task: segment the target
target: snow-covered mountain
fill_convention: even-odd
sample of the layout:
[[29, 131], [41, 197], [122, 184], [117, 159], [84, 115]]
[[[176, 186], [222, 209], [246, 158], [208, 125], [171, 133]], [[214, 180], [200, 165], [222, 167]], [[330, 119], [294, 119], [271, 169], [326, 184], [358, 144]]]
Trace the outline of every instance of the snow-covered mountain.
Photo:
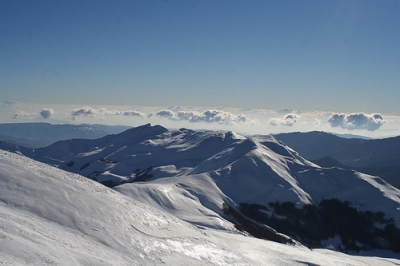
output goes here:
[[314, 131], [305, 133], [297, 132], [278, 134], [274, 135], [275, 138], [280, 140], [296, 150], [303, 156], [310, 159], [319, 159], [323, 157], [328, 156], [348, 166], [361, 167], [385, 167], [399, 164], [400, 152], [400, 136], [381, 139], [352, 139], [342, 138], [329, 133]]
[[[71, 140], [58, 142], [45, 148], [33, 150], [19, 150], [19, 152], [37, 160], [55, 165], [64, 170], [82, 175], [102, 183], [130, 197], [168, 212], [184, 220], [197, 225], [227, 230], [231, 230], [231, 225], [226, 218], [237, 223], [238, 217], [233, 217], [224, 206], [229, 206], [245, 214], [247, 204], [256, 209], [257, 215], [246, 218], [256, 219], [262, 215], [261, 221], [276, 225], [277, 220], [291, 219], [297, 228], [296, 232], [286, 229], [286, 233], [313, 246], [325, 246], [332, 245], [352, 249], [377, 247], [398, 250], [398, 243], [389, 237], [400, 233], [394, 226], [400, 227], [400, 191], [391, 186], [381, 179], [353, 171], [337, 168], [323, 168], [304, 159], [292, 149], [270, 136], [261, 136], [246, 138], [233, 132], [213, 131], [198, 132], [186, 129], [182, 129], [170, 131], [160, 126], [143, 125], [115, 135], [111, 135], [95, 140]], [[355, 213], [338, 219], [347, 219], [355, 215], [361, 218], [353, 224], [372, 220], [370, 227], [362, 230], [368, 232], [373, 231], [373, 235], [351, 236], [344, 235], [351, 229], [344, 227], [341, 232], [331, 229], [342, 226], [337, 224], [324, 225], [338, 215], [325, 211], [332, 209], [331, 205], [341, 209], [341, 213]], [[298, 217], [307, 213], [307, 207], [312, 209], [315, 217], [310, 221], [320, 220], [321, 236], [297, 235], [313, 228], [307, 221], [308, 217]], [[283, 210], [277, 203], [291, 202], [296, 208]], [[365, 244], [354, 244], [364, 237], [372, 240]], [[294, 219], [293, 214], [297, 209], [302, 210]], [[387, 242], [379, 241], [384, 235], [388, 236]], [[343, 204], [327, 201], [336, 199]], [[342, 242], [334, 240], [340, 235]], [[381, 211], [385, 218], [379, 218]]]
[[315, 131], [305, 133], [297, 132], [278, 134], [274, 135], [275, 138], [282, 141], [289, 146], [297, 151], [300, 155], [309, 160], [316, 161], [323, 164], [331, 166], [335, 165], [341, 167], [349, 168], [372, 175], [377, 175], [394, 186], [400, 189], [400, 136], [382, 139], [364, 139], [354, 138], [350, 139], [323, 132]]
[[[234, 210], [260, 222], [275, 226], [281, 231], [312, 247], [333, 245], [343, 250], [379, 248], [385, 248], [400, 251], [400, 247], [395, 239], [400, 232], [396, 227], [400, 227], [400, 191], [391, 186], [381, 179], [350, 170], [335, 168], [323, 168], [306, 160], [289, 147], [270, 136], [260, 136], [246, 138], [233, 132], [213, 131], [198, 132], [186, 129], [174, 130], [170, 131], [160, 126], [152, 126], [148, 124], [117, 134], [93, 140], [71, 140], [58, 142], [45, 148], [33, 150], [19, 148], [18, 152], [35, 159], [100, 182], [130, 197], [168, 212], [192, 224], [231, 231], [233, 227], [227, 219], [236, 223], [237, 227], [249, 231], [236, 215]], [[368, 223], [368, 227], [355, 234], [347, 235], [360, 223]], [[335, 224], [343, 220], [350, 220], [349, 225]], [[283, 208], [278, 204], [291, 203], [294, 208], [290, 204]], [[310, 212], [314, 215], [311, 219], [306, 214]], [[341, 241], [334, 240], [339, 236]], [[290, 224], [282, 228], [285, 223]], [[339, 214], [345, 216], [335, 217]]]
[[84, 177], [61, 170], [16, 154], [0, 150], [0, 265], [166, 265], [387, 265], [399, 265], [400, 258], [397, 254], [381, 251], [351, 256], [341, 253], [323, 249], [311, 250], [300, 245], [286, 245], [249, 237], [234, 231], [224, 231], [194, 226], [163, 211], [142, 203]]

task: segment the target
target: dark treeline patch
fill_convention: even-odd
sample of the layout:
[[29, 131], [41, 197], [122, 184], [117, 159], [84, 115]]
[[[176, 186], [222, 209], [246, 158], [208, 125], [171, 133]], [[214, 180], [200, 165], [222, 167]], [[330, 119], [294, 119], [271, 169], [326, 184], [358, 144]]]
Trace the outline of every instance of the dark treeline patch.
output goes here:
[[136, 169], [134, 173], [134, 179], [130, 182], [141, 182], [146, 181], [151, 178], [153, 177], [153, 175], [149, 173], [153, 170], [153, 167], [151, 166], [146, 169], [142, 171], [139, 170], [141, 169]]
[[289, 244], [294, 244], [295, 242], [290, 238], [281, 234], [277, 233], [274, 229], [252, 220], [242, 214], [235, 208], [225, 203], [224, 202], [222, 209], [226, 217], [229, 220], [234, 223], [236, 228], [241, 231], [246, 231], [251, 235], [258, 238], [265, 239], [276, 242], [280, 243]]
[[119, 162], [115, 161], [112, 161], [104, 157], [102, 158], [100, 158], [99, 161], [109, 164], [115, 164]]
[[[138, 182], [143, 182], [148, 180], [153, 177], [153, 175], [149, 173], [153, 170], [153, 167], [151, 166], [142, 171], [139, 170], [141, 169], [136, 169], [132, 175], [134, 176], [127, 180], [107, 180], [100, 182], [102, 184], [108, 187], [112, 188], [122, 184]], [[99, 175], [103, 173], [95, 172], [88, 176], [88, 177], [99, 182], [97, 179], [98, 174]]]
[[240, 213], [253, 220], [259, 223], [267, 225], [279, 232], [287, 235], [299, 241], [310, 248], [322, 247], [321, 242], [335, 236], [339, 236], [342, 242], [336, 248], [344, 252], [374, 249], [388, 249], [396, 252], [400, 252], [400, 230], [396, 227], [393, 218], [386, 218], [383, 212], [360, 211], [355, 208], [347, 201], [343, 202], [336, 199], [330, 199], [328, 200], [322, 200], [317, 207], [310, 204], [297, 208], [294, 203], [288, 202], [278, 203], [280, 202], [269, 203], [269, 208], [260, 204], [242, 203], [239, 206]]

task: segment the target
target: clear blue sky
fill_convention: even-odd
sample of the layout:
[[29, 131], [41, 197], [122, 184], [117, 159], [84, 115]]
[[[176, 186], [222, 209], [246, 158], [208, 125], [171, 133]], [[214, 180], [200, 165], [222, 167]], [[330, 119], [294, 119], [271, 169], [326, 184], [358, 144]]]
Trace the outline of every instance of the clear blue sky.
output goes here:
[[49, 104], [105, 105], [184, 106], [209, 106], [276, 109], [283, 108], [341, 112], [398, 113], [400, 96], [400, 0], [355, 1], [263, 1], [170, 1], [106, 1], [0, 0], [0, 100]]

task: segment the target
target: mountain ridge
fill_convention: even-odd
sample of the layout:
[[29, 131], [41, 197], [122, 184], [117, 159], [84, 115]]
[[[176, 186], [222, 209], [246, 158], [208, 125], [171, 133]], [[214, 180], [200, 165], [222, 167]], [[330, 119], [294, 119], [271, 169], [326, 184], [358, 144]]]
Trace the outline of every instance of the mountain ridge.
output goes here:
[[[315, 131], [303, 133], [298, 132], [279, 134], [274, 135], [274, 137], [296, 150], [305, 158], [312, 161], [321, 163], [325, 166], [336, 166], [355, 170], [372, 175], [379, 176], [394, 186], [400, 188], [400, 152], [400, 136], [382, 139], [347, 139], [341, 138], [329, 133]], [[328, 157], [333, 159], [326, 165]], [[334, 163], [334, 160], [339, 163]], [[320, 159], [327, 158], [324, 160]]]

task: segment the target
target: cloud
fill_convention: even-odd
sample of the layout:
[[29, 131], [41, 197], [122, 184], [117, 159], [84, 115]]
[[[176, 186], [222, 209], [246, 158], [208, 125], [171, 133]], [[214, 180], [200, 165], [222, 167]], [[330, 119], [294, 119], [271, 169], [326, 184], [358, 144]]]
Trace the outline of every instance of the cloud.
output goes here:
[[347, 115], [345, 114], [336, 113], [331, 116], [328, 120], [331, 127], [339, 127], [350, 130], [365, 129], [369, 131], [374, 131], [380, 128], [386, 122], [381, 114], [373, 114], [355, 113]]
[[99, 112], [104, 114], [107, 115], [118, 115], [129, 116], [140, 117], [144, 117], [147, 115], [139, 111], [133, 110], [120, 111], [114, 110], [107, 110], [106, 108], [102, 108], [98, 110], [100, 111]]
[[271, 118], [269, 123], [274, 126], [290, 126], [290, 127], [297, 123], [300, 118], [298, 115], [294, 114], [289, 114], [285, 115], [281, 118]]
[[54, 110], [52, 109], [48, 109], [47, 108], [43, 109], [40, 113], [40, 115], [45, 119], [47, 119], [53, 117], [54, 113]]
[[155, 115], [159, 117], [165, 118], [176, 121], [187, 121], [193, 123], [198, 123], [202, 122], [209, 123], [214, 123], [226, 125], [231, 125], [244, 124], [251, 125], [258, 124], [258, 120], [250, 118], [242, 114], [238, 115], [232, 114], [232, 113], [220, 110], [208, 110], [204, 112], [190, 111], [180, 111], [176, 112], [169, 110], [165, 109], [158, 111]]
[[37, 115], [34, 113], [26, 113], [23, 111], [19, 111], [15, 113], [13, 117], [14, 119], [27, 118], [33, 118]]
[[170, 106], [166, 109], [176, 112], [177, 112], [181, 110], [181, 107], [179, 106]]
[[5, 107], [10, 108], [8, 107], [13, 107], [13, 106], [18, 104], [18, 102], [6, 100], [7, 101], [4, 101], [2, 102], [2, 106]]
[[290, 114], [296, 112], [292, 109], [287, 109], [288, 108], [284, 109], [278, 109], [275, 111], [279, 114]]
[[122, 111], [112, 110], [108, 110], [104, 108], [100, 109], [100, 112], [106, 115], [121, 115], [122, 113]]
[[74, 120], [76, 120], [78, 116], [91, 117], [92, 117], [99, 112], [99, 111], [95, 109], [88, 106], [72, 110], [71, 114], [71, 118]]
[[78, 116], [91, 117], [93, 117], [97, 115], [106, 115], [123, 116], [142, 117], [140, 118], [146, 117], [146, 114], [139, 111], [133, 110], [120, 111], [118, 110], [108, 110], [104, 108], [97, 109], [88, 106], [73, 110], [72, 109], [71, 116], [72, 120], [76, 120]]
[[143, 117], [147, 116], [143, 113], [139, 111], [129, 110], [125, 111], [124, 110], [123, 115], [126, 116], [142, 117]]
[[170, 120], [179, 120], [176, 113], [170, 110], [162, 110], [156, 113], [156, 115], [160, 117], [172, 119]]

